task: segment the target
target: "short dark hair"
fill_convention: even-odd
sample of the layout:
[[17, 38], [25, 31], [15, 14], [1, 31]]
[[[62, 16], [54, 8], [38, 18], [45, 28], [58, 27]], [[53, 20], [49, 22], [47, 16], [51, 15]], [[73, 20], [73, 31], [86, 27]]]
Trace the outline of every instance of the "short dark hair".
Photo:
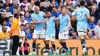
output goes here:
[[52, 13], [49, 11], [44, 12], [47, 14], [48, 12]]
[[26, 26], [23, 24], [19, 25], [22, 26]]
[[84, 6], [85, 5], [85, 1], [81, 0], [80, 2], [80, 6]]
[[3, 4], [3, 1], [0, 1], [0, 4]]
[[21, 14], [20, 13], [20, 18], [25, 15]]
[[13, 18], [13, 16], [9, 16], [9, 18]]
[[16, 13], [15, 12], [14, 17], [18, 17], [19, 15], [20, 14]]
[[11, 7], [8, 5], [4, 6], [7, 7]]

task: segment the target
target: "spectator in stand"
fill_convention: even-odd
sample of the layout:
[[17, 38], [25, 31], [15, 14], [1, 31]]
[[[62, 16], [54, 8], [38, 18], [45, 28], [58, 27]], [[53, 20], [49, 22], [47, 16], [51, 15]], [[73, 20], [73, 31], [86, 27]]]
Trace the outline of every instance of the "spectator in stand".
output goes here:
[[33, 0], [35, 1], [35, 5], [38, 6], [40, 5], [40, 0]]
[[51, 5], [50, 1], [48, 0], [46, 0], [42, 3], [44, 3], [44, 7], [47, 8]]
[[13, 0], [12, 6], [10, 8], [10, 12], [13, 13], [14, 9], [18, 7], [18, 2], [15, 0]]
[[7, 22], [6, 26], [11, 27], [12, 19], [13, 21], [13, 16], [10, 16]]
[[92, 5], [92, 8], [90, 12], [90, 15], [91, 13], [94, 17], [94, 23], [97, 24], [98, 20], [98, 12], [95, 4], [93, 7]]
[[27, 10], [29, 13], [30, 14], [34, 13], [34, 10], [32, 9], [32, 5], [28, 5], [28, 10]]
[[95, 35], [99, 40], [100, 38], [100, 20], [98, 20], [98, 23], [94, 30], [95, 31]]
[[10, 2], [10, 0], [5, 0], [5, 2], [4, 7], [9, 6], [11, 7], [12, 6]]
[[100, 3], [98, 4], [97, 15], [97, 21], [96, 19], [97, 23], [99, 19], [100, 21]]
[[46, 7], [45, 9], [44, 5], [42, 1], [40, 4], [40, 11], [46, 11]]
[[0, 24], [2, 25], [3, 21], [8, 21], [8, 18], [6, 16], [6, 12], [2, 12], [0, 20]]
[[28, 10], [28, 6], [29, 4], [27, 0], [23, 0], [23, 2], [18, 5], [20, 6], [24, 5], [25, 7], [25, 11]]
[[4, 20], [2, 26], [6, 26], [7, 32], [10, 32], [10, 27], [7, 26], [5, 25], [8, 23], [5, 21]]
[[54, 7], [52, 8], [52, 12], [51, 16], [59, 17], [57, 15], [57, 11], [56, 7]]
[[9, 40], [10, 39], [10, 35], [9, 34], [7, 31], [7, 27], [5, 26], [2, 27], [2, 32], [0, 32], [0, 40]]
[[51, 4], [52, 7], [56, 6], [55, 3], [55, 1], [52, 1]]
[[24, 15], [25, 13], [25, 8], [26, 6], [25, 5], [21, 5], [20, 7], [21, 9], [20, 13]]
[[13, 10], [13, 14], [14, 14], [18, 13], [18, 9], [17, 8]]
[[95, 37], [94, 29], [96, 25], [95, 23], [94, 25], [94, 17], [95, 16], [91, 15], [91, 21], [90, 19], [88, 26], [89, 24], [89, 30], [88, 35], [89, 39], [91, 39], [95, 38], [94, 35]]
[[21, 14], [21, 9], [19, 5], [17, 8], [16, 8], [19, 14]]
[[20, 26], [20, 41], [19, 46], [17, 50], [17, 55], [20, 55], [18, 54], [23, 55], [27, 53], [24, 52], [24, 48], [23, 44], [24, 46], [25, 36], [25, 32], [24, 31], [25, 27], [22, 23]]
[[74, 10], [77, 4], [74, 4], [76, 3], [70, 0], [67, 0], [66, 3], [67, 7], [69, 8], [71, 12]]
[[25, 30], [24, 28], [26, 39], [27, 37], [30, 49], [29, 54], [32, 54], [33, 49], [32, 48], [32, 40], [33, 32], [30, 27], [29, 23], [25, 24]]
[[[52, 8], [52, 12], [51, 16], [54, 17], [58, 17], [57, 13], [58, 15], [56, 7], [54, 7]], [[59, 29], [59, 23], [56, 22], [55, 26], [56, 32], [56, 34], [55, 38], [58, 39]]]
[[27, 38], [25, 38], [25, 41], [24, 39], [22, 43], [24, 44], [21, 44], [20, 42], [19, 46], [18, 51], [20, 55], [28, 55], [29, 53], [29, 48], [30, 50], [29, 45]]
[[74, 31], [73, 30], [72, 35], [70, 38], [71, 40], [75, 39], [73, 40], [77, 39], [81, 39], [76, 35], [78, 34]]
[[10, 7], [8, 6], [5, 7], [6, 13], [6, 17], [8, 17], [12, 15], [11, 11], [10, 13], [9, 11]]
[[4, 4], [3, 1], [0, 1], [0, 12], [3, 12], [4, 8]]
[[[59, 23], [56, 22], [55, 27], [56, 25], [55, 29], [56, 27], [56, 37], [55, 35], [56, 39], [58, 39], [59, 29]], [[58, 17], [61, 13], [61, 7], [58, 7], [57, 11], [57, 15]]]
[[26, 25], [24, 24], [29, 23], [25, 20], [24, 19], [24, 15], [21, 14], [20, 17], [19, 21], [19, 25], [23, 24]]
[[28, 11], [24, 13], [26, 14], [25, 15], [24, 20], [26, 20], [29, 24], [32, 20], [32, 18]]
[[34, 34], [34, 27], [35, 29], [34, 25], [35, 26], [33, 22], [34, 21], [31, 21], [30, 26], [31, 29]]
[[19, 14], [17, 12], [15, 15], [14, 13], [14, 18], [11, 24], [10, 35], [11, 35], [13, 40], [12, 51], [12, 55], [16, 55], [17, 49], [19, 44], [19, 40], [20, 32], [19, 34], [20, 29], [19, 20]]
[[95, 0], [88, 0], [87, 5], [90, 3], [92, 6], [97, 4], [97, 1]]
[[30, 5], [32, 5], [32, 9], [34, 12], [35, 5], [36, 7], [34, 0], [31, 0]]
[[61, 13], [62, 15], [61, 11], [61, 7], [58, 7], [57, 11], [57, 15], [58, 17]]
[[52, 1], [55, 5], [56, 6], [58, 7], [59, 5], [57, 1], [55, 0]]

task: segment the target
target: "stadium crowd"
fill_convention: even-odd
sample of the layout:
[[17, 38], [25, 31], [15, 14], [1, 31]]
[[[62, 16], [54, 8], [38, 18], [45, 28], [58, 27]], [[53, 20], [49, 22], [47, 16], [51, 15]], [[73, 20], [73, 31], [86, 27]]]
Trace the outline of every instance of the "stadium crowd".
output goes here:
[[[70, 40], [76, 39], [80, 39], [79, 35], [78, 37], [77, 26], [77, 20], [72, 20], [72, 13], [77, 9], [80, 7], [80, 0], [2, 0], [2, 1], [0, 0], [0, 40], [7, 40], [11, 39], [13, 40], [12, 51], [12, 55], [16, 55], [17, 50], [19, 50], [20, 55], [24, 54], [27, 55], [28, 55], [30, 50], [30, 52], [35, 51], [33, 50], [35, 46], [31, 46], [36, 44], [34, 42], [36, 42], [36, 36], [39, 40], [40, 39], [42, 38], [45, 42], [44, 38], [46, 36], [41, 35], [41, 32], [38, 31], [40, 35], [41, 36], [37, 36], [36, 34], [36, 31], [34, 30], [40, 30], [40, 28], [41, 28], [43, 24], [39, 25], [35, 25], [37, 24], [44, 23], [47, 21], [42, 19], [44, 18], [44, 19], [48, 18], [49, 15], [50, 19], [52, 17], [56, 19], [61, 17], [59, 16], [65, 12], [67, 13], [70, 18], [69, 21], [70, 19], [71, 26], [69, 26], [69, 37], [66, 39], [72, 39]], [[88, 37], [84, 39], [100, 39], [100, 0], [84, 0], [85, 2], [85, 7], [89, 10], [91, 19], [89, 20], [88, 21], [88, 31], [87, 33]], [[51, 25], [46, 27], [51, 27], [49, 26], [54, 25], [55, 29], [55, 37], [57, 39], [59, 39], [59, 31], [61, 31], [60, 28], [61, 24], [58, 23], [60, 22], [55, 22], [55, 24], [49, 24]], [[33, 49], [27, 50], [29, 46]], [[31, 41], [34, 40], [32, 44], [28, 42]], [[25, 48], [24, 49], [20, 47], [23, 47], [23, 44]], [[64, 8], [67, 10], [63, 11], [61, 10], [64, 10]], [[25, 53], [24, 53], [20, 51], [25, 51]], [[41, 19], [36, 19], [36, 18], [40, 18]], [[84, 28], [84, 25], [80, 25], [83, 26]], [[42, 34], [44, 31], [43, 29]], [[45, 29], [45, 27], [42, 28]], [[36, 22], [39, 21], [41, 22]], [[48, 22], [47, 24], [49, 25]], [[54, 32], [50, 32], [53, 33], [54, 33]], [[80, 14], [79, 16], [81, 16]], [[52, 23], [54, 23], [53, 21]], [[64, 24], [66, 24], [65, 22]], [[49, 30], [51, 30], [50, 28]]]

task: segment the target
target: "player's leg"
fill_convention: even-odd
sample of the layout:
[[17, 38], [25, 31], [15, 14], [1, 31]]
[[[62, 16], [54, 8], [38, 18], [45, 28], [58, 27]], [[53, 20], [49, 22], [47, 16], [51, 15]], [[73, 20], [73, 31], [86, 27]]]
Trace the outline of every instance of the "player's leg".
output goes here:
[[35, 54], [36, 48], [36, 42], [37, 38], [34, 38], [33, 40], [32, 49], [34, 54]]
[[[46, 48], [46, 41], [47, 43], [46, 37], [45, 30], [42, 30], [39, 34], [41, 35], [39, 35], [40, 39], [42, 39], [45, 45]], [[48, 38], [48, 35], [47, 36]]]
[[84, 40], [84, 35], [79, 36], [81, 37], [81, 41], [82, 49], [82, 54], [85, 54], [87, 52], [86, 47], [85, 38]]
[[86, 47], [85, 39], [83, 38], [87, 38], [85, 31], [87, 30], [81, 29], [76, 29], [78, 30], [78, 34], [81, 39], [82, 50], [82, 54], [85, 54], [87, 52]]
[[58, 49], [57, 51], [56, 46], [54, 42], [55, 42], [55, 35], [51, 35], [50, 39], [53, 50], [54, 51], [53, 54], [58, 54]]
[[45, 50], [45, 55], [48, 55], [49, 53], [49, 39], [50, 41], [49, 35], [46, 35], [45, 42], [45, 46], [46, 52]]
[[66, 50], [66, 54], [68, 54], [70, 51], [67, 46], [66, 44], [66, 40], [68, 37], [68, 33], [64, 34], [65, 33], [59, 33], [59, 37], [60, 41], [59, 42], [64, 49]]
[[34, 31], [32, 39], [33, 37], [32, 49], [33, 47], [32, 51], [33, 49], [33, 54], [37, 54], [35, 53], [36, 51], [36, 41], [39, 37], [39, 32], [35, 30]]

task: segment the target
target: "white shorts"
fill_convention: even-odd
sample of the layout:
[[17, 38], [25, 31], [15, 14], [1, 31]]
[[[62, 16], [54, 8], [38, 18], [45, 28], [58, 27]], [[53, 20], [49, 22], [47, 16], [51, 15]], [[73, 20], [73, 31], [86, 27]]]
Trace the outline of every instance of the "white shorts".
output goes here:
[[45, 38], [45, 30], [40, 31], [34, 30], [33, 37], [31, 38], [38, 38], [36, 39], [41, 38]]
[[79, 36], [84, 35], [88, 34], [87, 33], [87, 28], [82, 28], [84, 29], [80, 28], [77, 28], [77, 31]]
[[46, 35], [46, 39], [45, 40], [55, 41], [55, 34], [51, 34], [53, 35]]
[[69, 32], [61, 32], [63, 33], [59, 33], [59, 39], [69, 39], [69, 35], [68, 37]]

